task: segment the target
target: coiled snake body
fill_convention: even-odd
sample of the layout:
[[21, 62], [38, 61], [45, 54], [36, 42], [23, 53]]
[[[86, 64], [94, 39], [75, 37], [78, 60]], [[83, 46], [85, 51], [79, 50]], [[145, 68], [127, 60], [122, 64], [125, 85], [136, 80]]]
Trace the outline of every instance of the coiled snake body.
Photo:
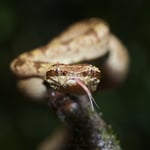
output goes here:
[[[90, 19], [86, 20], [76, 23], [71, 26], [64, 32], [47, 44], [47, 45], [33, 50], [22, 54], [11, 62], [11, 69], [15, 75], [17, 75], [20, 79], [18, 86], [26, 93], [32, 97], [37, 99], [45, 96], [46, 90], [45, 86], [43, 84], [43, 80], [49, 83], [51, 88], [65, 92], [72, 92], [76, 94], [83, 94], [84, 92], [95, 91], [100, 81], [100, 76], [101, 72], [98, 68], [89, 64], [91, 60], [98, 59], [105, 55], [107, 53], [109, 53], [109, 58], [105, 61], [104, 65], [109, 71], [109, 76], [112, 76], [119, 82], [123, 80], [127, 72], [128, 68], [128, 55], [126, 49], [122, 44], [115, 36], [110, 33], [108, 25], [103, 21], [99, 19], [95, 18]], [[88, 64], [78, 64], [82, 62], [88, 62]], [[80, 90], [84, 88], [83, 92]]]

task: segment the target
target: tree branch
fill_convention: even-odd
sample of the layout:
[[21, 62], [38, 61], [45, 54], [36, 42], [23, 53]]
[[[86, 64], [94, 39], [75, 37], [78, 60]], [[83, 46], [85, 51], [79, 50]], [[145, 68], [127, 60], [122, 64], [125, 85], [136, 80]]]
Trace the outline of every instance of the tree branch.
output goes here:
[[[116, 139], [116, 138], [110, 127], [108, 127], [101, 117], [101, 115], [95, 111], [92, 111], [89, 101], [89, 99], [85, 96], [80, 96], [76, 97], [71, 95], [60, 93], [49, 89], [49, 103], [51, 107], [54, 111], [60, 120], [64, 122], [67, 126], [69, 134], [68, 133], [69, 138], [64, 139], [64, 143], [61, 140], [61, 145], [63, 143], [63, 147], [59, 148], [59, 150], [84, 150], [82, 149], [91, 150], [121, 150], [119, 143]], [[61, 136], [63, 137], [64, 132]], [[56, 142], [58, 146], [59, 143]]]

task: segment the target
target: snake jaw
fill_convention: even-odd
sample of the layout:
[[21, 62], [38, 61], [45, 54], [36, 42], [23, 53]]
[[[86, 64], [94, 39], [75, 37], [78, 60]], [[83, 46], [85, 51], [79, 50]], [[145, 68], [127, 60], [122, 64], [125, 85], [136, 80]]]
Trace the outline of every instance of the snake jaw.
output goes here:
[[58, 79], [60, 77], [57, 77], [57, 80], [57, 81], [55, 80], [51, 78], [48, 81], [47, 79], [48, 83], [49, 81], [50, 87], [54, 89], [62, 92], [66, 92], [75, 94], [79, 94], [79, 93], [83, 95], [87, 94], [86, 95], [88, 96], [91, 106], [92, 111], [94, 111], [94, 107], [93, 102], [97, 107], [98, 109], [98, 106], [92, 95], [90, 90], [84, 82], [85, 81], [83, 81], [78, 77], [70, 77], [67, 79], [66, 80], [63, 84], [63, 86], [60, 86], [60, 84], [58, 85], [59, 82], [58, 81], [59, 80], [61, 79]]
[[[64, 93], [69, 93], [77, 95], [87, 95], [90, 101], [92, 111], [94, 111], [93, 101], [97, 107], [99, 107], [98, 106], [95, 101], [91, 93], [91, 91], [92, 91], [96, 90], [97, 86], [100, 81], [99, 78], [95, 78], [94, 76], [91, 80], [91, 75], [93, 75], [91, 70], [93, 67], [86, 72], [88, 74], [85, 76], [83, 76], [81, 71], [78, 75], [78, 73], [70, 73], [72, 72], [68, 71], [67, 75], [64, 76], [64, 72], [65, 72], [59, 65], [59, 73], [58, 70], [58, 66], [56, 66], [56, 71], [55, 69], [48, 72], [47, 73], [46, 80], [49, 84], [49, 86], [55, 90], [57, 90]], [[74, 67], [76, 66], [71, 66]]]
[[97, 107], [98, 108], [99, 108], [91, 93], [87, 86], [86, 86], [84, 82], [77, 77], [73, 77], [75, 78], [70, 78], [67, 82], [67, 83], [69, 86], [78, 85], [82, 88], [87, 95], [89, 99], [91, 106], [92, 111], [94, 111], [94, 108], [93, 101], [94, 103]]

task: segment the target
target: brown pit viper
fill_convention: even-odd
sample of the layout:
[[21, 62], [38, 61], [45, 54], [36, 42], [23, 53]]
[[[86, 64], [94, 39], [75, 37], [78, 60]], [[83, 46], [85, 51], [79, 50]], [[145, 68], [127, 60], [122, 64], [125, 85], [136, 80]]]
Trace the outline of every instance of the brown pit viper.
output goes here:
[[87, 94], [90, 100], [92, 109], [94, 109], [93, 106], [92, 101], [95, 101], [92, 97], [91, 92], [96, 91], [97, 87], [100, 82], [101, 71], [96, 67], [90, 64], [90, 62], [96, 59], [101, 59], [105, 54], [109, 53], [109, 55], [105, 61], [103, 66], [105, 66], [108, 74], [108, 76], [113, 76], [114, 80], [117, 80], [117, 82], [121, 82], [125, 77], [127, 73], [128, 69], [129, 60], [128, 53], [125, 47], [116, 36], [113, 35], [110, 31], [107, 23], [100, 19], [96, 18], [92, 18], [90, 19], [84, 20], [76, 23], [67, 28], [65, 31], [51, 41], [46, 45], [24, 53], [20, 55], [12, 61], [11, 65], [11, 69], [15, 75], [19, 77], [18, 85], [21, 90], [28, 95], [33, 98], [40, 99], [45, 97], [47, 90], [43, 82], [47, 82], [52, 89], [67, 93], [80, 94]]

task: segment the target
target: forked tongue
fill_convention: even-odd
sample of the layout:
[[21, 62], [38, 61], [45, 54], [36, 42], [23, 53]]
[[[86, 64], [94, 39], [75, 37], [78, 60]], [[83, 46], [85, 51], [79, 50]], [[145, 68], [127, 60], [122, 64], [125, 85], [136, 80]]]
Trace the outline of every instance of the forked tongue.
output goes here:
[[98, 109], [99, 107], [93, 97], [90, 91], [86, 85], [85, 85], [83, 81], [78, 78], [73, 78], [73, 80], [75, 80], [78, 85], [85, 91], [90, 101], [91, 107], [91, 108], [94, 112], [94, 108], [93, 103], [94, 101], [94, 103]]

